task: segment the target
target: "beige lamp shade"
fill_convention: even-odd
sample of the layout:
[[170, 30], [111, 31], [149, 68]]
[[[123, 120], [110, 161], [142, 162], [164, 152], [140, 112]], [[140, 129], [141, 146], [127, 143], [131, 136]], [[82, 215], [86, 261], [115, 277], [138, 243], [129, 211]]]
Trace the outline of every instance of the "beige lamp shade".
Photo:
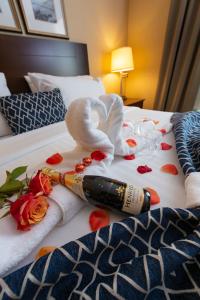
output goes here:
[[112, 51], [111, 62], [111, 71], [114, 72], [120, 72], [129, 71], [134, 69], [134, 65], [132, 52], [132, 48], [130, 47], [122, 47]]

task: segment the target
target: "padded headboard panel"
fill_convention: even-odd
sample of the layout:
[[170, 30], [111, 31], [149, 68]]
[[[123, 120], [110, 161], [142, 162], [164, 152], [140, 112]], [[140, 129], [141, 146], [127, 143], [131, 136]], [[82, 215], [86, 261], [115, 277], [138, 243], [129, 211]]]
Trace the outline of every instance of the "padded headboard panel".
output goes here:
[[78, 43], [67, 41], [42, 38], [36, 38], [24, 36], [0, 35], [0, 72], [5, 73], [8, 86], [12, 93], [17, 93], [30, 91], [28, 86], [24, 79], [24, 75], [28, 72], [37, 72], [60, 76], [89, 75], [89, 70], [87, 48], [87, 44]]

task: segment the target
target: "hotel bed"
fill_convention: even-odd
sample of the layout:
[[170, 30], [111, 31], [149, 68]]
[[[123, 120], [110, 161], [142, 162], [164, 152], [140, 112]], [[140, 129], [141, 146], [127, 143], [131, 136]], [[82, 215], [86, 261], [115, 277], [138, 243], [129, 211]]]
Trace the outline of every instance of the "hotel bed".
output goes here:
[[[144, 187], [149, 186], [156, 190], [160, 196], [161, 202], [151, 207], [154, 210], [160, 207], [181, 208], [186, 208], [185, 182], [185, 178], [178, 160], [175, 142], [174, 134], [172, 131], [162, 137], [161, 141], [174, 146], [170, 151], [162, 151], [158, 149], [152, 152], [148, 150], [145, 154], [137, 155], [135, 159], [131, 161], [127, 161], [120, 157], [116, 157], [109, 169], [109, 177], [124, 181], [130, 182], [135, 185]], [[75, 148], [76, 144], [67, 129], [64, 121], [15, 136], [11, 136], [0, 138], [0, 183], [5, 177], [5, 171], [10, 170], [21, 165], [28, 165], [28, 174], [30, 175], [35, 171], [46, 165], [45, 162], [46, 158], [57, 152], [64, 154], [64, 162], [61, 163], [68, 171], [75, 165], [70, 162], [67, 154]], [[29, 254], [15, 266], [10, 269], [4, 276], [33, 261], [39, 248], [43, 246], [61, 246], [82, 236], [85, 235], [91, 231], [88, 221], [89, 215], [95, 208], [87, 203], [81, 208], [80, 208], [66, 224], [54, 227], [40, 243], [36, 245], [32, 252]], [[145, 118], [162, 122], [169, 123], [172, 113], [148, 110], [131, 107], [124, 107], [124, 115], [125, 121], [139, 121]], [[27, 87], [24, 81], [21, 77], [21, 71], [24, 75], [28, 71], [35, 71], [32, 67], [35, 62], [35, 57], [27, 67], [20, 71], [20, 79], [16, 75], [13, 77], [10, 71], [3, 69], [4, 66], [0, 65], [0, 70], [8, 73], [8, 82], [12, 87], [14, 92], [26, 91]], [[76, 66], [71, 68], [76, 72], [74, 73], [60, 74], [57, 67], [56, 75], [83, 75], [88, 73], [88, 65], [84, 49], [82, 57], [84, 57], [81, 69], [77, 70]], [[10, 234], [10, 226], [16, 226], [9, 216], [0, 221], [0, 236]], [[175, 176], [160, 172], [161, 166], [168, 163], [173, 164], [177, 167], [179, 174]], [[153, 171], [142, 175], [137, 172], [137, 165], [150, 165]], [[128, 216], [118, 213], [110, 212], [111, 223], [121, 220]], [[29, 44], [35, 45], [32, 39], [28, 39], [30, 43], [23, 37], [23, 45], [27, 45], [24, 51], [32, 49]], [[18, 38], [5, 37], [8, 42], [8, 50], [13, 42], [18, 43]], [[2, 281], [1, 283], [5, 293], [12, 299], [12, 293], [7, 289]], [[12, 291], [13, 279], [12, 274], [10, 278], [8, 275], [7, 283]], [[43, 72], [48, 72], [54, 66], [48, 67], [45, 61]], [[146, 289], [138, 285], [135, 289], [145, 294]], [[62, 44], [62, 48], [65, 42], [51, 41], [52, 45]], [[38, 40], [36, 44], [48, 43], [49, 41]], [[75, 64], [80, 66], [80, 57]], [[37, 63], [36, 71], [41, 71]], [[6, 55], [5, 48], [2, 55]], [[13, 290], [19, 290], [19, 288], [14, 287]], [[80, 160], [82, 157], [82, 153], [80, 153]], [[84, 47], [81, 43], [82, 51]], [[125, 296], [120, 298], [125, 300]], [[20, 287], [20, 293], [23, 293]], [[110, 295], [113, 295], [109, 289]], [[26, 271], [22, 271], [21, 274]]]

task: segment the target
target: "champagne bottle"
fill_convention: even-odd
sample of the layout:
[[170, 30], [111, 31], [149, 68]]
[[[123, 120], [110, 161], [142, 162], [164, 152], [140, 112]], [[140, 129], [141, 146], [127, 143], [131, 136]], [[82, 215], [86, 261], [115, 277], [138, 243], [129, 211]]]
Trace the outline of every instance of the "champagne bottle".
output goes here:
[[66, 174], [62, 174], [55, 170], [48, 168], [43, 168], [42, 172], [50, 177], [53, 182], [61, 184], [68, 188], [84, 200], [92, 204], [110, 208], [115, 210], [124, 212], [132, 215], [136, 215], [142, 212], [148, 211], [150, 208], [150, 200], [151, 196], [149, 192], [145, 189], [128, 184], [120, 181], [105, 177], [93, 175], [89, 175], [73, 174], [74, 175]]

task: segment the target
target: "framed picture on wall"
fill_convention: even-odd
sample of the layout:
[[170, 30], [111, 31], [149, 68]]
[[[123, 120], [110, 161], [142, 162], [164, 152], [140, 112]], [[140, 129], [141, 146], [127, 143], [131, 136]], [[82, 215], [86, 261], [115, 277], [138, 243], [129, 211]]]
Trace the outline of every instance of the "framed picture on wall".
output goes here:
[[4, 1], [0, 1], [0, 30], [5, 30], [21, 32], [21, 30], [19, 20], [17, 16], [17, 13], [14, 4], [12, 0], [2, 0]]
[[28, 33], [51, 36], [59, 37], [68, 38], [66, 22], [64, 10], [64, 5], [63, 0], [19, 0], [19, 1], [25, 22], [26, 28]]

